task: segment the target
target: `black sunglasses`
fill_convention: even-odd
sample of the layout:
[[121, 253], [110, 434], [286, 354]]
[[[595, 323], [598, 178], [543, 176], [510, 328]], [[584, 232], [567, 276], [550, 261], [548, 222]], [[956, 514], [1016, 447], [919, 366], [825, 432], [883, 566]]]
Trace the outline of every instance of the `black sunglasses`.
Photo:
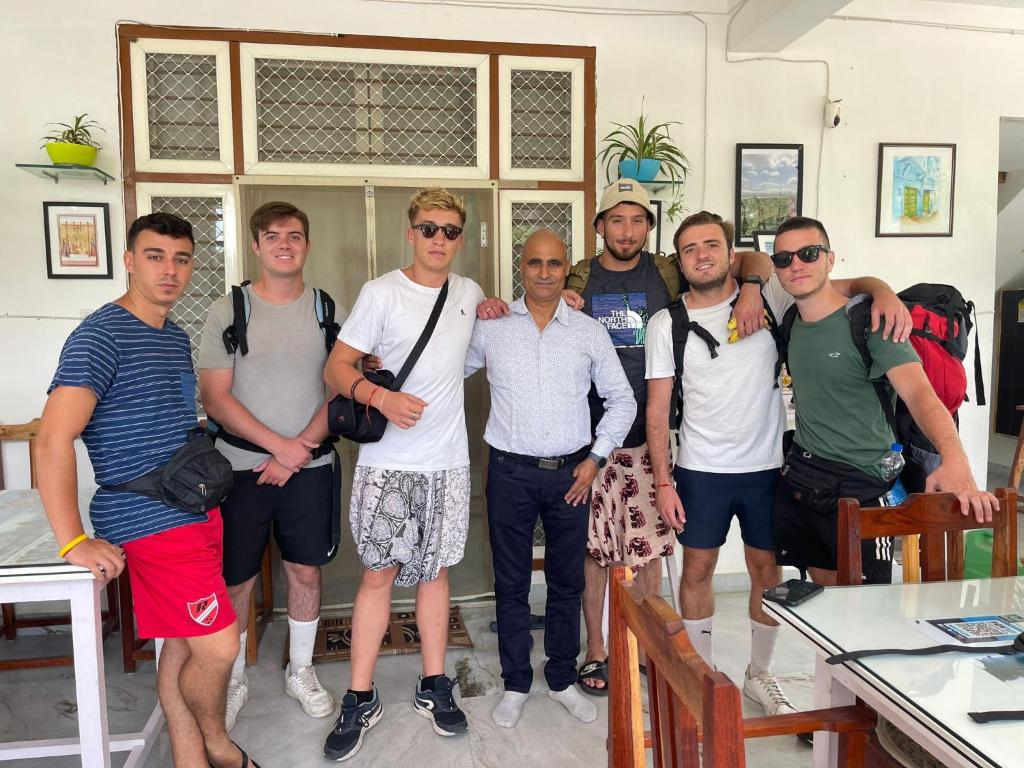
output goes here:
[[817, 244], [803, 247], [795, 251], [777, 251], [770, 256], [772, 262], [776, 268], [788, 268], [792, 263], [794, 256], [798, 257], [803, 263], [812, 263], [818, 260], [820, 253], [829, 251], [828, 246]]
[[450, 241], [456, 240], [462, 233], [463, 229], [455, 225], [447, 224], [443, 226], [431, 223], [422, 223], [420, 224], [412, 225], [411, 228], [419, 230], [425, 238], [432, 239], [440, 229], [443, 233], [445, 238]]

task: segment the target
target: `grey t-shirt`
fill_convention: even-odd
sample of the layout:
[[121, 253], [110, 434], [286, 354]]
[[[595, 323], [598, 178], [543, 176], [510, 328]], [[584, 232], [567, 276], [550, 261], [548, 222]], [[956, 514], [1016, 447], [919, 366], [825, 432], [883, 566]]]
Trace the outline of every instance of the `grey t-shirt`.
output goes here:
[[[210, 308], [200, 344], [198, 368], [203, 369], [234, 369], [231, 392], [252, 415], [271, 430], [286, 437], [296, 436], [307, 426], [324, 401], [326, 392], [323, 376], [327, 355], [324, 336], [318, 325], [312, 288], [307, 286], [301, 297], [288, 305], [272, 305], [260, 299], [250, 285], [244, 289], [249, 297], [250, 314], [246, 329], [249, 351], [244, 357], [239, 350], [233, 356], [227, 353], [222, 338], [223, 332], [234, 321], [230, 294], [217, 300]], [[251, 470], [263, 461], [267, 456], [235, 447], [221, 440], [215, 444], [236, 471]], [[330, 454], [311, 461], [309, 467], [321, 466], [332, 462]], [[346, 314], [339, 306], [336, 311], [336, 321], [341, 322]]]

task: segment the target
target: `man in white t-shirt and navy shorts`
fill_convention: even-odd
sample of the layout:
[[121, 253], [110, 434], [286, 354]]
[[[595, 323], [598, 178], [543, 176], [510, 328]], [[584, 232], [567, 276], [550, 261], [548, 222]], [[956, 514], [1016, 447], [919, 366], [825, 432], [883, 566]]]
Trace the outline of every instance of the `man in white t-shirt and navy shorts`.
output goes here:
[[[462, 245], [466, 214], [461, 197], [437, 188], [419, 191], [411, 200], [406, 240], [412, 245], [413, 263], [364, 284], [328, 362], [324, 377], [333, 389], [380, 410], [389, 422], [380, 442], [361, 444], [353, 481], [350, 516], [353, 537], [364, 568], [354, 607], [350, 686], [342, 701], [341, 713], [324, 746], [324, 756], [340, 762], [356, 755], [366, 731], [382, 718], [382, 705], [373, 681], [373, 672], [390, 613], [392, 585], [417, 587], [416, 616], [422, 642], [423, 673], [415, 687], [413, 708], [431, 721], [437, 734], [448, 737], [467, 732], [467, 720], [452, 696], [453, 683], [444, 671], [449, 615], [448, 568], [462, 560], [469, 522], [470, 474], [463, 390], [464, 365], [482, 290], [474, 281], [448, 271]], [[367, 353], [378, 355], [384, 368], [397, 374], [415, 345], [447, 280], [448, 292], [437, 325], [400, 392], [387, 391], [362, 378], [355, 364]]]
[[[751, 658], [745, 673], [744, 692], [771, 715], [795, 712], [770, 670], [779, 626], [761, 608], [761, 593], [782, 579], [775, 561], [772, 524], [773, 501], [783, 459], [782, 448], [785, 412], [777, 380], [778, 349], [768, 327], [741, 338], [728, 325], [740, 285], [728, 273], [734, 258], [732, 225], [717, 215], [702, 210], [684, 220], [673, 238], [690, 291], [683, 295], [688, 318], [711, 336], [708, 342], [691, 328], [686, 341], [681, 375], [682, 413], [675, 470], [670, 474], [668, 439], [670, 402], [676, 377], [671, 311], [660, 311], [649, 322], [646, 343], [648, 390], [647, 430], [656, 485], [658, 513], [677, 530], [684, 552], [680, 591], [685, 629], [696, 650], [712, 667], [712, 631], [714, 604], [711, 579], [734, 515], [738, 518], [750, 580]], [[902, 305], [885, 283], [869, 278], [841, 282], [843, 292], [857, 289], [875, 294], [878, 312], [894, 319]], [[793, 302], [769, 267], [764, 274], [744, 276], [743, 280], [762, 282], [765, 305], [779, 319]]]

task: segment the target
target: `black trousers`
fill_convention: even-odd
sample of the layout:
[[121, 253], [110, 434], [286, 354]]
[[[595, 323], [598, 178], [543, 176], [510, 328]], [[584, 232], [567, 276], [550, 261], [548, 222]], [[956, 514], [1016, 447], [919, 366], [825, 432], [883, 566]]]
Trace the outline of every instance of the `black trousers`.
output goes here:
[[573, 482], [574, 462], [555, 470], [546, 470], [517, 461], [491, 449], [486, 492], [489, 521], [489, 535], [493, 558], [500, 661], [505, 690], [528, 693], [532, 684], [533, 672], [530, 660], [530, 608], [528, 602], [532, 569], [533, 533], [537, 519], [541, 519], [545, 533], [545, 572], [547, 591], [545, 618], [545, 652], [548, 658], [544, 671], [549, 688], [554, 691], [562, 691], [576, 682], [576, 662], [580, 647], [580, 614], [590, 505], [585, 503], [573, 508], [563, 499]]

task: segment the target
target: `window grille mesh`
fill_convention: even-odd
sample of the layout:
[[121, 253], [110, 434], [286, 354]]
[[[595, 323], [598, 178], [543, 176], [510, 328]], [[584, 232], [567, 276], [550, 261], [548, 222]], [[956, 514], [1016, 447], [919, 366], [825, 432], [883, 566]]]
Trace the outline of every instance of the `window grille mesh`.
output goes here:
[[256, 100], [258, 157], [261, 162], [475, 167], [477, 162], [477, 71], [471, 67], [381, 64], [283, 59], [256, 59]]
[[218, 160], [220, 155], [218, 121], [216, 57], [211, 55], [148, 53], [146, 57], [147, 100], [150, 157], [156, 159], [189, 160]]
[[572, 76], [570, 72], [527, 70], [511, 70], [511, 164], [513, 168], [550, 169], [571, 169], [572, 107]]
[[[210, 305], [225, 294], [225, 281], [224, 216], [222, 199], [214, 197], [153, 197], [152, 210], [176, 214], [191, 223], [194, 231], [195, 243], [192, 278], [184, 295], [177, 301], [172, 310], [171, 317], [191, 338], [193, 366], [198, 372], [198, 351], [202, 332]], [[197, 405], [200, 409], [197, 391]]]
[[512, 204], [511, 222], [512, 234], [512, 290], [513, 300], [518, 298], [524, 293], [519, 268], [519, 261], [526, 239], [538, 228], [549, 228], [566, 243], [570, 264], [572, 260], [573, 245], [572, 240], [572, 203], [517, 202]]

